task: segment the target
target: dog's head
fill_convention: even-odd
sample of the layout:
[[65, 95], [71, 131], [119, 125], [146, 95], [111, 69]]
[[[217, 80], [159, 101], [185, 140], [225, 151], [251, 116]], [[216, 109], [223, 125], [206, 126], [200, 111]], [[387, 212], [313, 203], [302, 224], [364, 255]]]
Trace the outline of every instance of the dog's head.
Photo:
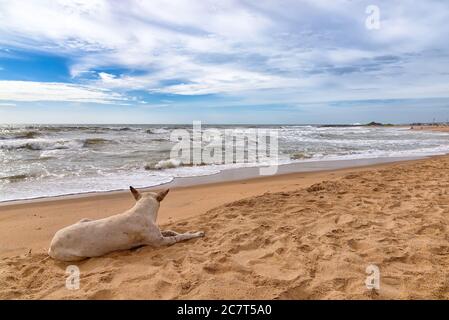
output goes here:
[[149, 197], [153, 198], [159, 202], [161, 202], [169, 192], [169, 189], [166, 189], [157, 193], [155, 192], [140, 192], [131, 186], [130, 185], [130, 190], [136, 201], [137, 201], [143, 198], [147, 198]]

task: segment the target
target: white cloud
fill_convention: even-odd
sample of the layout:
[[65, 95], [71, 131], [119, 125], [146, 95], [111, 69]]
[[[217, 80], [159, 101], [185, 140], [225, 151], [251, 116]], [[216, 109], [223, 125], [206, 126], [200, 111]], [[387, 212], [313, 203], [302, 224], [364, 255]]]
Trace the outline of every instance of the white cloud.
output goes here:
[[119, 94], [103, 89], [94, 88], [86, 86], [62, 83], [32, 82], [33, 81], [0, 81], [0, 100], [9, 101], [22, 101], [26, 102], [43, 101], [60, 101], [75, 102], [98, 103], [104, 104], [107, 103], [117, 103], [124, 101], [124, 97]]
[[[398, 3], [387, 0], [375, 2], [380, 7], [381, 29], [377, 31], [365, 30], [366, 8], [372, 1], [320, 0], [284, 1], [281, 6], [278, 1], [247, 2], [234, 0], [218, 2], [210, 0], [198, 1], [176, 0], [129, 1], [81, 0], [0, 1], [0, 45], [30, 50], [41, 50], [70, 57], [70, 70], [74, 82], [82, 82], [91, 86], [36, 83], [26, 92], [17, 84], [14, 89], [0, 94], [18, 99], [69, 99], [75, 101], [115, 101], [124, 98], [118, 92], [137, 90], [185, 95], [224, 94], [242, 97], [264, 94], [269, 90], [272, 100], [283, 101], [288, 90], [288, 99], [293, 101], [325, 99], [353, 96], [378, 99], [381, 95], [402, 97], [407, 93], [411, 96], [442, 95], [445, 88], [436, 84], [449, 82], [449, 65], [447, 60], [449, 31], [449, 8], [447, 2], [431, 0], [424, 3], [408, 0]], [[114, 74], [98, 71], [108, 67], [139, 71], [137, 75], [133, 73]]]
[[14, 103], [1, 103], [0, 101], [0, 107], [16, 107], [16, 104]]

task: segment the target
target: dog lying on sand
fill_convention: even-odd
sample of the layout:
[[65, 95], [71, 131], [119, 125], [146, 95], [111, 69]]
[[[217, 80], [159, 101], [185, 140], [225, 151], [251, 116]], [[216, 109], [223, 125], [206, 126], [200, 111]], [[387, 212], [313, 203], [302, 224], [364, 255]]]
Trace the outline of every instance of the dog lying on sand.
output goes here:
[[169, 191], [169, 188], [158, 193], [150, 192], [145, 192], [141, 193], [132, 187], [129, 187], [136, 201], [135, 206], [123, 213], [98, 220], [83, 219], [76, 223], [58, 231], [53, 238], [48, 253], [53, 259], [64, 261], [77, 261], [92, 257], [98, 257], [114, 251], [131, 249], [139, 246], [148, 245], [157, 247], [167, 245], [171, 245], [177, 242], [205, 236], [204, 232], [191, 232], [180, 234], [173, 231], [161, 231], [156, 223], [157, 216], [161, 201], [163, 200]]

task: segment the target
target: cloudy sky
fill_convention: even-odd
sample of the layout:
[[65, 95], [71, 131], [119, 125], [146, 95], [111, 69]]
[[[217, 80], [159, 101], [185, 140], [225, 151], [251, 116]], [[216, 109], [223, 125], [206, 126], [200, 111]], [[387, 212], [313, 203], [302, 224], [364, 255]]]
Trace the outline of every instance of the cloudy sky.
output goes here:
[[[444, 0], [412, 1], [301, 0], [291, 1], [213, 1], [203, 0], [176, 1], [172, 0], [120, 1], [82, 0], [20, 1], [0, 0], [0, 123], [188, 123], [195, 119], [210, 123], [347, 123], [377, 121], [398, 123], [416, 121], [448, 120], [449, 113], [449, 2]], [[376, 29], [374, 4], [379, 10], [380, 23]]]

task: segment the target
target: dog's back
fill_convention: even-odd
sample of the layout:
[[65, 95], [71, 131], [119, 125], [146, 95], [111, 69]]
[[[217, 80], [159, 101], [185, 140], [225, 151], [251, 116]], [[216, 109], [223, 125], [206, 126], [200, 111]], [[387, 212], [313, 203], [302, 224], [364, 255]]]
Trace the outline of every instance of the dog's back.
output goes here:
[[50, 245], [49, 254], [54, 259], [65, 261], [75, 261], [84, 259], [88, 257], [95, 257], [103, 255], [116, 250], [126, 250], [144, 244], [148, 241], [149, 231], [151, 227], [151, 223], [146, 216], [131, 211], [99, 220], [89, 221], [82, 220], [74, 224], [60, 230], [56, 233]]
[[158, 193], [151, 192], [141, 193], [132, 187], [129, 187], [136, 201], [136, 205], [124, 213], [98, 220], [93, 220], [84, 219], [72, 225], [58, 231], [52, 239], [48, 253], [53, 259], [64, 261], [76, 261], [91, 257], [98, 257], [113, 251], [130, 249], [142, 245], [152, 245], [157, 246], [170, 244], [180, 241], [191, 239], [197, 237], [204, 236], [204, 233], [191, 233], [184, 235], [176, 234], [175, 236], [164, 238], [159, 228], [156, 223], [157, 216], [161, 201], [163, 200], [169, 191], [169, 188]]

